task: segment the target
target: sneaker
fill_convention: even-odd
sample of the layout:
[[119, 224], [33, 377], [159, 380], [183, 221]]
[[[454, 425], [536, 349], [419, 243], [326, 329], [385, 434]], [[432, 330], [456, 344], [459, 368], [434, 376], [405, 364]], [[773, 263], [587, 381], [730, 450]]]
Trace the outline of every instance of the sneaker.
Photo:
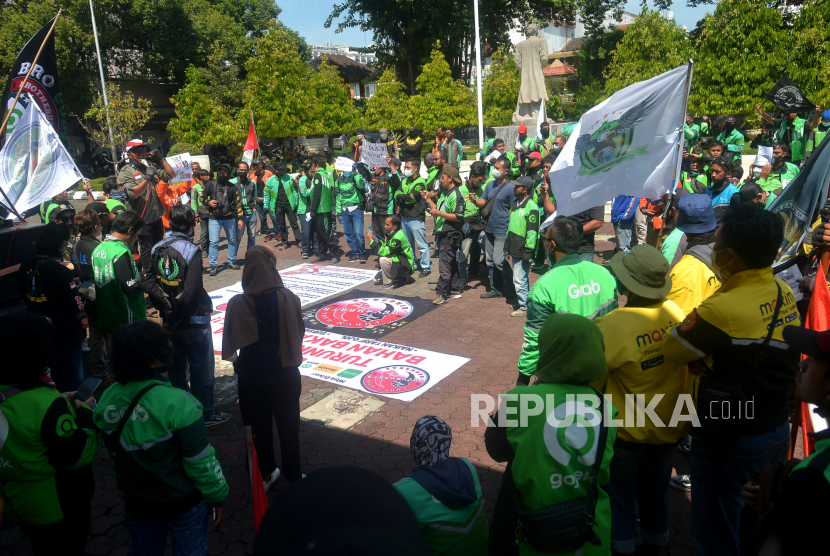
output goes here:
[[364, 254], [359, 257], [360, 264], [366, 264], [368, 261], [368, 256]]
[[202, 258], [208, 258], [208, 253], [206, 252], [202, 252]]
[[309, 258], [309, 254], [305, 252], [304, 251], [301, 255], [302, 260], [303, 259], [307, 259]]
[[354, 254], [348, 258], [348, 262], [353, 263], [353, 262], [357, 262], [361, 259], [360, 258], [358, 255], [354, 255]]
[[230, 415], [227, 413], [223, 413], [216, 411], [210, 416], [205, 418], [205, 426], [210, 427], [225, 423], [230, 419]]
[[430, 275], [432, 271], [428, 270], [423, 270], [419, 273], [418, 277], [420, 278], [424, 278]]
[[218, 268], [215, 266], [211, 266], [210, 269], [209, 275], [212, 276], [216, 276], [218, 273]]
[[432, 304], [437, 305], [441, 305], [445, 304], [447, 300], [444, 296], [439, 294], [436, 297], [433, 301]]
[[263, 480], [264, 490], [267, 492], [273, 484], [280, 476], [280, 469], [276, 468], [266, 480]]
[[272, 236], [270, 234], [266, 234], [264, 240], [265, 241], [267, 242], [272, 240]]
[[678, 447], [679, 451], [680, 451], [688, 456], [690, 455], [691, 445], [692, 440], [690, 435], [687, 435], [680, 443]]
[[462, 292], [457, 290], [451, 290], [450, 296], [449, 297], [451, 298], [458, 299], [462, 298]]
[[381, 288], [378, 289], [382, 290], [386, 290], [393, 289], [394, 287], [394, 285], [390, 283], [391, 284], [385, 284], [379, 287]]
[[373, 284], [379, 286], [383, 285], [383, 283], [382, 279], [374, 279], [373, 282]]
[[229, 263], [228, 268], [232, 270], [240, 270], [241, 268], [240, 266], [234, 263]]
[[430, 258], [437, 258], [439, 253], [437, 249], [433, 248], [430, 248]]
[[329, 260], [330, 264], [339, 264], [341, 261], [340, 257], [339, 257], [336, 256], [330, 259]]
[[320, 264], [328, 262], [328, 257], [324, 255], [319, 255], [319, 256], [312, 260], [311, 263], [314, 264]]
[[520, 309], [516, 310], [511, 313], [511, 317], [526, 317], [527, 315], [527, 310], [525, 309]]
[[498, 298], [503, 296], [499, 293], [492, 290], [488, 292], [480, 295], [480, 298], [483, 299]]
[[685, 474], [683, 475], [675, 475], [670, 478], [670, 486], [678, 490], [689, 492], [691, 491], [691, 484], [690, 475]]

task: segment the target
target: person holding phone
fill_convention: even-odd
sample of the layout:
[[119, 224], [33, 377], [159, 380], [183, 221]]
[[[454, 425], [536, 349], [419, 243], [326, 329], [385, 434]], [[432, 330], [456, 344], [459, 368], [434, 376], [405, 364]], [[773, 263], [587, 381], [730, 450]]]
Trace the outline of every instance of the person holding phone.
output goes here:
[[13, 521], [30, 540], [35, 556], [48, 555], [83, 556], [89, 530], [91, 506], [90, 501], [95, 489], [91, 465], [98, 451], [97, 433], [94, 427], [92, 409], [94, 398], [77, 400], [74, 392], [59, 393], [49, 376], [47, 366], [52, 348], [53, 326], [47, 317], [33, 311], [19, 311], [4, 317], [0, 322], [0, 342], [5, 358], [0, 370], [0, 412], [7, 426], [0, 434], [0, 461], [9, 463], [0, 465], [0, 481], [5, 508], [3, 519]]

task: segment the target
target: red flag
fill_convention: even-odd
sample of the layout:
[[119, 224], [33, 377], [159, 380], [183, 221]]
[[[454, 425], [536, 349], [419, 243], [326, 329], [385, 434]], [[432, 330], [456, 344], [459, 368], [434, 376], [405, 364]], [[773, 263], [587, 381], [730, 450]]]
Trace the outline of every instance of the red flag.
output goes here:
[[260, 470], [258, 464], [258, 457], [252, 442], [248, 441], [251, 446], [252, 491], [253, 497], [253, 506], [255, 533], [257, 533], [261, 522], [267, 512], [269, 505]]
[[[813, 293], [805, 320], [805, 328], [817, 331], [822, 331], [830, 329], [830, 291], [827, 286], [826, 275], [820, 263], [816, 275]], [[812, 413], [807, 403], [799, 402], [798, 410], [801, 414], [802, 436], [805, 458], [814, 451], [814, 443], [807, 433], [814, 432], [811, 419]]]
[[249, 129], [249, 133], [243, 150], [245, 151], [254, 150], [258, 149], [258, 144], [256, 135], [254, 127], [253, 119], [251, 119]]

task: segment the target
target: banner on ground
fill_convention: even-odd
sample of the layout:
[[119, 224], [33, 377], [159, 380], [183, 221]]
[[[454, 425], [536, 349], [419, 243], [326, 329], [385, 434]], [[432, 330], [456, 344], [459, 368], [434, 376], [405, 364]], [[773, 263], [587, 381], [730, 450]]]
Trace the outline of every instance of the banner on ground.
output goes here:
[[0, 187], [6, 194], [18, 213], [22, 213], [72, 186], [83, 178], [76, 168], [71, 157], [64, 147], [55, 129], [49, 122], [36, 102], [30, 102], [16, 123], [13, 132], [7, 136], [6, 143], [0, 151]]
[[830, 179], [830, 149], [827, 141], [822, 141], [807, 160], [802, 170], [796, 175], [779, 196], [766, 209], [782, 215], [785, 224], [784, 239], [773, 267], [776, 272], [789, 266], [795, 259], [798, 254], [798, 249], [812, 224], [816, 220], [828, 194], [828, 183]]
[[362, 159], [361, 161], [369, 167], [378, 167], [389, 168], [389, 164], [385, 161], [388, 154], [387, 146], [384, 144], [368, 143], [364, 140], [362, 152]]
[[323, 329], [364, 338], [378, 338], [396, 330], [438, 307], [427, 299], [389, 295], [376, 295], [372, 292], [354, 290], [338, 297], [308, 307], [302, 312], [307, 328]]
[[[2, 98], [3, 111], [0, 117], [10, 108], [14, 98], [22, 85], [27, 73], [32, 70], [26, 83], [24, 92], [29, 93], [39, 107], [45, 118], [64, 142], [68, 139], [64, 117], [65, 108], [63, 102], [62, 91], [56, 59], [54, 33], [50, 35], [34, 67], [31, 66], [39, 49], [53, 24], [54, 18], [42, 27], [26, 44], [20, 51], [11, 67], [11, 71]], [[11, 134], [14, 125], [15, 115], [13, 114], [7, 125], [7, 134]], [[20, 110], [21, 116], [24, 110]]]
[[169, 183], [176, 183], [184, 181], [192, 180], [192, 170], [190, 153], [185, 153], [168, 157], [166, 159], [175, 172], [175, 177]]
[[784, 114], [788, 114], [796, 112], [811, 111], [816, 110], [816, 105], [806, 98], [803, 92], [790, 78], [787, 72], [784, 72], [778, 81], [766, 95], [766, 98], [773, 102], [778, 109]]
[[692, 70], [691, 63], [648, 80], [634, 84], [618, 92], [586, 113], [581, 117], [564, 149], [553, 165], [550, 176], [559, 214], [571, 215], [605, 203], [619, 195], [658, 198], [671, 187], [673, 179], [678, 176], [682, 158], [678, 156], [678, 142], [681, 138]]
[[301, 374], [327, 382], [404, 401], [412, 401], [469, 361], [469, 359], [375, 340], [345, 336], [328, 331], [306, 330], [302, 346], [303, 362], [300, 367]]

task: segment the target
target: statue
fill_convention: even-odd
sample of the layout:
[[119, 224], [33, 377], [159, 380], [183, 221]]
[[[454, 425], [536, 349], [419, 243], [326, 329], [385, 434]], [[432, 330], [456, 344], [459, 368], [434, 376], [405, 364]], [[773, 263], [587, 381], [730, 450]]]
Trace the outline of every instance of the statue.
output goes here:
[[546, 41], [538, 37], [539, 29], [538, 24], [529, 24], [526, 29], [526, 39], [516, 46], [515, 61], [520, 70], [521, 76], [521, 85], [516, 110], [513, 115], [513, 124], [519, 124], [523, 122], [536, 124], [541, 101], [548, 100], [542, 68], [548, 64], [549, 53]]

